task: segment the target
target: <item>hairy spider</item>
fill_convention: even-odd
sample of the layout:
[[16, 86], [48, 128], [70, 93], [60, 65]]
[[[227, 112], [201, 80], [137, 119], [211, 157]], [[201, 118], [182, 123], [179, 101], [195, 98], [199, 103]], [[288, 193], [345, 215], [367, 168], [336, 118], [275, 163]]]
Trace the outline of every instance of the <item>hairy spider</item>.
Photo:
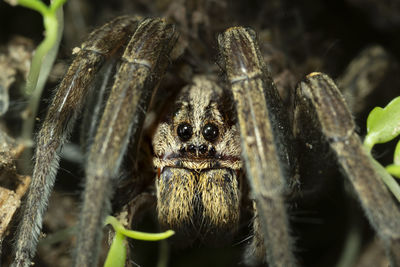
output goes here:
[[[247, 196], [252, 202], [254, 235], [246, 251], [247, 264], [267, 263], [271, 266], [296, 266], [285, 198], [297, 190], [296, 184], [307, 176], [323, 178], [324, 166], [315, 166], [322, 154], [332, 158], [349, 180], [371, 224], [384, 242], [393, 266], [400, 265], [400, 210], [376, 173], [362, 147], [349, 111], [335, 84], [328, 76], [318, 73], [309, 74], [297, 87], [294, 100], [293, 126], [263, 61], [253, 30], [234, 26], [218, 36], [221, 68], [227, 73], [225, 79], [211, 75], [198, 75], [178, 93], [171, 111], [162, 116], [153, 136], [153, 164], [157, 171], [156, 178], [158, 220], [162, 226], [176, 230], [178, 238], [185, 239], [217, 242], [235, 232], [240, 220], [240, 211]], [[137, 17], [119, 17], [93, 32], [81, 48], [56, 92], [38, 136], [33, 176], [16, 239], [14, 266], [29, 266], [34, 254], [43, 216], [54, 181], [59, 161], [59, 149], [66, 140], [78, 115], [88, 100], [98, 94], [90, 85], [109, 59], [121, 56], [118, 70], [103, 113], [99, 115], [96, 108], [87, 132], [91, 141], [86, 167], [86, 180], [74, 266], [96, 266], [101, 235], [99, 233], [106, 215], [111, 212], [110, 201], [127, 148], [132, 161], [137, 162], [140, 157], [139, 145], [145, 117], [152, 95], [164, 74], [177, 39], [177, 34], [173, 26], [160, 19], [141, 19]], [[241, 189], [246, 182], [250, 188], [249, 196], [245, 195]], [[247, 182], [241, 179], [244, 174]]]

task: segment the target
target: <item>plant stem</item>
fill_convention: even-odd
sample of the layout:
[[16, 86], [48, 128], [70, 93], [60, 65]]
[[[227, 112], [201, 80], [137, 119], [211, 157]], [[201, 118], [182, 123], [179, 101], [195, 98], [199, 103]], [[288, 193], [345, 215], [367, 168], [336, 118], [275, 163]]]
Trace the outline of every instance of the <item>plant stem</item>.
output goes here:
[[29, 8], [38, 12], [44, 15], [48, 13], [48, 8], [42, 1], [36, 0], [18, 0], [18, 4], [27, 8]]
[[395, 180], [385, 169], [382, 165], [378, 162], [369, 154], [370, 159], [379, 175], [388, 188], [393, 194], [398, 201], [400, 202], [400, 186]]
[[111, 224], [115, 231], [119, 232], [128, 237], [139, 240], [150, 241], [157, 241], [165, 239], [173, 235], [175, 231], [169, 230], [162, 233], [147, 233], [125, 229], [122, 225], [116, 218], [112, 216], [108, 216], [106, 219], [106, 224]]
[[125, 236], [121, 233], [117, 231], [116, 230], [115, 236], [112, 243], [104, 265], [104, 267], [122, 267], [125, 265], [126, 257], [126, 247], [125, 242], [126, 244]]

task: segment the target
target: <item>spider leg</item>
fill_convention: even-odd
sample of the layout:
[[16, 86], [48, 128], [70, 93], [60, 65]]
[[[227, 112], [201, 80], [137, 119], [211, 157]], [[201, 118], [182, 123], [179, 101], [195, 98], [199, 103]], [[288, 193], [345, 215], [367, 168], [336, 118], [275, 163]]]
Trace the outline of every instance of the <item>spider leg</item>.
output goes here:
[[[97, 92], [88, 95], [83, 112], [80, 133], [80, 144], [84, 153], [87, 153], [93, 140], [94, 140], [101, 116], [103, 114], [106, 102], [110, 92], [110, 85], [113, 80], [115, 74], [117, 69], [118, 59], [113, 57], [113, 58], [107, 61], [97, 75], [98, 77], [93, 81], [91, 85], [90, 92]], [[84, 162], [84, 166], [86, 166], [86, 162]]]
[[[355, 126], [352, 117], [344, 100], [333, 81], [326, 75], [318, 73], [311, 73], [296, 89], [294, 134], [301, 142], [310, 144], [324, 142], [324, 147], [329, 147], [335, 157], [343, 173], [347, 176], [370, 223], [380, 238], [384, 241], [392, 266], [400, 266], [400, 209], [379, 176], [363, 147], [359, 137], [355, 131]], [[321, 161], [320, 154], [314, 162]], [[313, 150], [313, 154], [318, 153]]]
[[[255, 246], [259, 243], [264, 243], [266, 250], [266, 258], [269, 266], [295, 266], [295, 260], [292, 254], [292, 241], [290, 236], [288, 218], [284, 201], [284, 194], [286, 182], [285, 178], [291, 175], [294, 158], [289, 144], [290, 140], [290, 133], [287, 119], [283, 118], [283, 113], [280, 105], [281, 101], [264, 64], [252, 30], [236, 27], [229, 29], [219, 36], [219, 44], [227, 73], [228, 78], [235, 101], [240, 129], [242, 148], [242, 156], [244, 160], [246, 172], [256, 205], [256, 216], [254, 224], [255, 234]], [[260, 246], [264, 251], [255, 253], [265, 255], [264, 246]], [[256, 232], [259, 226], [262, 233]], [[277, 135], [272, 133], [277, 133], [280, 129], [281, 133]]]
[[154, 90], [165, 71], [168, 64], [168, 56], [176, 40], [176, 35], [173, 26], [160, 19], [147, 19], [140, 23], [124, 52], [121, 65], [117, 73], [113, 87], [99, 125], [94, 141], [90, 149], [86, 170], [86, 182], [78, 236], [78, 244], [75, 256], [75, 266], [96, 266], [101, 237], [101, 231], [105, 217], [110, 211], [110, 205], [109, 200], [113, 190], [112, 178], [117, 176], [123, 157], [131, 137], [133, 141], [131, 145], [134, 155], [137, 155], [139, 139], [145, 116], [150, 100]]
[[86, 97], [89, 85], [105, 60], [127, 42], [128, 38], [137, 26], [137, 18], [119, 17], [92, 33], [82, 46], [60, 85], [53, 99], [41, 129], [37, 137], [35, 156], [35, 162], [32, 179], [23, 210], [23, 217], [20, 223], [16, 237], [14, 266], [30, 266], [31, 260], [35, 253], [38, 238], [42, 225], [43, 215], [47, 206], [49, 196], [54, 184], [55, 177], [59, 163], [59, 152], [57, 151], [66, 140], [77, 116], [82, 108]]

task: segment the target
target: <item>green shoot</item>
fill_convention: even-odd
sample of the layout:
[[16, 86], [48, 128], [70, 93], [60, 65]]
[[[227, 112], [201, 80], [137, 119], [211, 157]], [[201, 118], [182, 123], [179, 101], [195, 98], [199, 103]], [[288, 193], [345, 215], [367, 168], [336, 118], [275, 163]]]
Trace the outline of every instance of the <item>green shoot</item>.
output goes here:
[[385, 143], [390, 141], [397, 137], [400, 133], [400, 97], [396, 97], [384, 108], [379, 107], [375, 107], [370, 113], [367, 119], [367, 131], [368, 133], [364, 141], [364, 145], [371, 151], [372, 147], [376, 144], [381, 143]]
[[[67, 0], [57, 0], [51, 1], [50, 6], [46, 6], [42, 1], [38, 0], [18, 0], [16, 4], [18, 4], [24, 7], [29, 8], [38, 12], [43, 16], [44, 27], [45, 31], [45, 37], [44, 39], [37, 48], [33, 57], [30, 71], [28, 76], [25, 94], [30, 95], [35, 91], [41, 70], [43, 65], [43, 61], [45, 57], [49, 52], [57, 43], [59, 26], [59, 22], [57, 18], [57, 12], [59, 9]], [[16, 3], [10, 3], [14, 5]]]
[[392, 175], [398, 178], [400, 178], [400, 141], [399, 141], [396, 146], [394, 154], [394, 160], [393, 164], [388, 165], [386, 168], [387, 171]]
[[130, 230], [125, 229], [121, 223], [113, 216], [108, 216], [106, 219], [106, 224], [110, 224], [114, 229], [116, 233], [113, 241], [107, 256], [104, 266], [109, 267], [115, 266], [116, 267], [122, 267], [125, 265], [126, 257], [126, 237], [128, 237], [139, 240], [150, 241], [157, 241], [162, 240], [168, 238], [174, 234], [174, 231], [170, 230], [163, 233], [154, 234], [141, 232]]
[[[56, 58], [63, 31], [63, 17], [62, 6], [68, 0], [52, 0], [50, 6], [45, 5], [41, 0], [7, 0], [12, 5], [16, 5], [18, 4], [24, 7], [29, 8], [38, 12], [43, 16], [43, 20], [45, 32], [45, 38], [38, 46], [33, 56], [32, 61], [25, 88], [22, 92], [29, 98], [29, 103], [23, 115], [24, 122], [22, 128], [21, 138], [20, 142], [29, 147], [33, 146], [32, 136], [38, 108], [43, 89]], [[23, 157], [28, 163], [32, 157], [30, 149], [25, 151]], [[25, 171], [29, 172], [29, 166], [25, 166]]]
[[[400, 135], [400, 97], [395, 97], [385, 108], [375, 107], [370, 113], [367, 120], [367, 135], [364, 141], [364, 145], [368, 153], [371, 155], [371, 150], [375, 144], [388, 142]], [[400, 141], [396, 147], [394, 155], [394, 162], [385, 168], [384, 168], [373, 159], [374, 165], [380, 174], [383, 180], [390, 190], [400, 202], [400, 185], [393, 179], [392, 175], [400, 178]]]

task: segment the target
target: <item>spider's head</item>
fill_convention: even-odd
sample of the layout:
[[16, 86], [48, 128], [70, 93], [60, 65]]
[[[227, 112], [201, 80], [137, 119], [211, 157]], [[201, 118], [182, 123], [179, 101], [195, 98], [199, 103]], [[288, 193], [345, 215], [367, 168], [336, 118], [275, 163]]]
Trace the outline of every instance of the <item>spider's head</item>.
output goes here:
[[229, 96], [214, 82], [203, 76], [194, 77], [193, 83], [183, 89], [179, 95], [172, 111], [158, 127], [153, 140], [153, 146], [155, 155], [154, 164], [158, 171], [156, 182], [158, 201], [157, 205], [159, 222], [166, 228], [173, 228], [182, 238], [198, 239], [208, 242], [213, 242], [217, 240], [225, 240], [236, 228], [239, 218], [240, 192], [239, 185], [239, 171], [242, 165], [241, 161], [240, 138], [236, 127], [232, 105]]
[[153, 146], [155, 154], [155, 166], [162, 168], [167, 166], [182, 167], [195, 170], [201, 170], [207, 168], [224, 168], [241, 169], [240, 152], [240, 138], [236, 127], [232, 103], [229, 96], [214, 82], [203, 76], [198, 76], [193, 79], [193, 84], [189, 85], [181, 90], [173, 109], [159, 126], [153, 139]]

